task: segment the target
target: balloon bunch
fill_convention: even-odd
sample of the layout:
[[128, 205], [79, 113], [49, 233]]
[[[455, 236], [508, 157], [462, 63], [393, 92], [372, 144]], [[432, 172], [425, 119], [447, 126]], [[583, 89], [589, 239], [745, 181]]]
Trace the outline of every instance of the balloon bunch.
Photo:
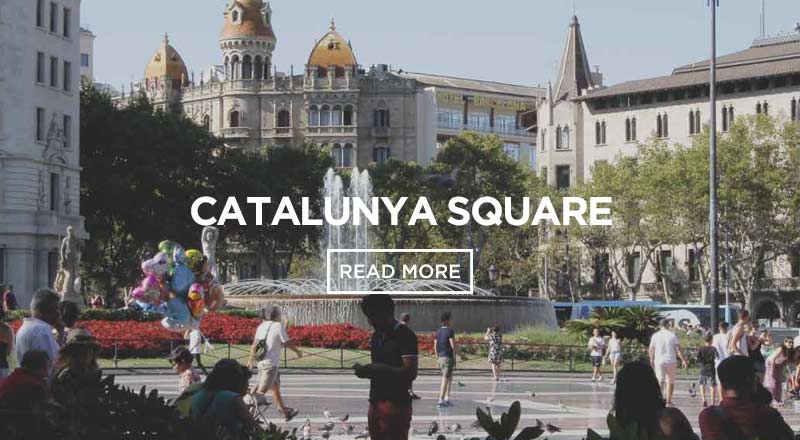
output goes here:
[[219, 310], [223, 303], [223, 290], [216, 277], [211, 274], [207, 257], [200, 251], [193, 249], [186, 251], [180, 244], [166, 239], [159, 244], [159, 252], [152, 258], [141, 263], [144, 277], [139, 286], [132, 291], [131, 297], [145, 308], [161, 309], [165, 315], [162, 324], [169, 331], [180, 332], [199, 327], [203, 315], [206, 311], [213, 312]]

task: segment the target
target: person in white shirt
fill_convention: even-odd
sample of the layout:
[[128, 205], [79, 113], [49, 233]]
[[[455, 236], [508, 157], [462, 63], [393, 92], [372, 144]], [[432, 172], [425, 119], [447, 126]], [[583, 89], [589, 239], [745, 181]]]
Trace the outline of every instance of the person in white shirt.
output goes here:
[[728, 356], [748, 356], [749, 352], [747, 340], [747, 333], [746, 328], [750, 323], [749, 311], [742, 309], [739, 313], [739, 320], [732, 330], [728, 348]]
[[593, 371], [591, 381], [593, 382], [598, 381], [598, 382], [602, 381], [602, 374], [601, 369], [606, 343], [604, 338], [600, 334], [600, 328], [593, 328], [593, 334], [588, 343], [588, 347], [590, 350], [590, 355], [593, 367]]
[[680, 349], [678, 338], [671, 330], [671, 321], [665, 317], [660, 323], [660, 330], [651, 337], [649, 348], [649, 354], [651, 365], [655, 371], [663, 392], [666, 398], [667, 405], [672, 405], [672, 400], [674, 388], [677, 360], [680, 359], [683, 368], [687, 368], [687, 363]]
[[[713, 336], [712, 342], [711, 346], [715, 348], [719, 356], [715, 362], [715, 371], [719, 364], [729, 356], [728, 349], [730, 342], [731, 333], [729, 331], [729, 324], [722, 320], [718, 325], [719, 332]], [[720, 397], [722, 392], [721, 384], [717, 376], [717, 385]]]
[[27, 352], [36, 350], [48, 353], [48, 371], [52, 375], [55, 362], [58, 357], [60, 349], [53, 331], [63, 329], [64, 325], [61, 316], [59, 305], [61, 298], [57, 293], [49, 289], [40, 289], [34, 293], [30, 304], [31, 318], [25, 318], [16, 336], [15, 352], [18, 359], [22, 359]]
[[616, 384], [616, 378], [622, 363], [622, 342], [616, 331], [611, 331], [611, 337], [608, 342], [608, 348], [606, 358], [611, 362], [613, 373], [611, 384]]
[[201, 359], [205, 344], [206, 339], [202, 334], [198, 327], [189, 331], [189, 351], [198, 367], [202, 370], [203, 374], [208, 375], [207, 371], [203, 364]]
[[272, 310], [263, 310], [265, 320], [259, 326], [256, 331], [247, 366], [252, 369], [259, 343], [263, 340], [264, 356], [258, 363], [258, 384], [254, 392], [261, 393], [271, 390], [276, 404], [288, 423], [299, 413], [296, 409], [285, 407], [280, 390], [280, 377], [279, 370], [281, 349], [285, 345], [296, 354], [298, 358], [302, 357], [302, 353], [289, 338], [287, 331], [281, 320], [281, 313], [279, 308], [273, 306]]

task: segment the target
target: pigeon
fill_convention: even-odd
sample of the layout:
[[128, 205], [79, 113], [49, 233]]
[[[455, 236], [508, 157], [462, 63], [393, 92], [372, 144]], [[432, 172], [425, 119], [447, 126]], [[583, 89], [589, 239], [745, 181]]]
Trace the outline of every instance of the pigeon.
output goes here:
[[697, 387], [696, 383], [692, 382], [690, 387], [689, 389], [689, 393], [690, 397], [695, 398], [697, 394]]
[[434, 422], [433, 420], [429, 426], [428, 431], [428, 433], [427, 431], [428, 436], [432, 436], [434, 434], [438, 432], [439, 428], [438, 422], [434, 420]]
[[478, 420], [476, 420], [471, 423], [470, 428], [475, 429], [476, 429], [480, 428], [480, 424]]
[[344, 422], [348, 421], [350, 416], [349, 413], [346, 413], [344, 416], [340, 417], [339, 416], [339, 421]]
[[328, 422], [321, 428], [319, 429], [322, 431], [326, 431], [328, 432], [334, 429], [335, 425], [335, 423], [333, 422]]
[[467, 386], [460, 380], [457, 380], [457, 384], [459, 387], [463, 387]]
[[305, 423], [302, 427], [302, 438], [304, 439], [308, 439], [310, 440], [312, 435], [311, 432], [312, 429], [310, 419], [306, 419]]
[[545, 425], [545, 430], [549, 433], [561, 432], [561, 428], [548, 423], [548, 424]]
[[366, 429], [356, 436], [355, 437], [356, 440], [368, 439], [369, 437], [369, 433]]
[[436, 437], [436, 440], [447, 440], [445, 436], [441, 434]]
[[353, 425], [347, 425], [346, 427], [346, 431], [347, 435], [351, 435], [355, 429]]
[[462, 427], [460, 424], [456, 423], [452, 425], [451, 424], [448, 428], [448, 431], [455, 433], [456, 433], [460, 432]]
[[536, 397], [536, 393], [534, 391], [530, 391], [529, 393], [529, 397], [532, 399]]
[[560, 410], [564, 413], [568, 413], [570, 412], [569, 409], [565, 403], [561, 400], [559, 402]]
[[330, 438], [330, 431], [323, 431], [323, 433], [321, 435], [322, 438], [327, 440], [328, 439]]
[[329, 419], [333, 417], [332, 413], [326, 407], [323, 412], [323, 416], [327, 419]]

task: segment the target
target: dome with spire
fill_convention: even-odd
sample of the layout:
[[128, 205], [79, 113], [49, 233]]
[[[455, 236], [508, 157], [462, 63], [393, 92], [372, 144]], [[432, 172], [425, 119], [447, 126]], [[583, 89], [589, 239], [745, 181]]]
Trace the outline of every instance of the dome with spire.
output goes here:
[[150, 60], [145, 70], [145, 79], [161, 78], [166, 76], [178, 81], [188, 78], [188, 71], [184, 62], [176, 49], [169, 44], [169, 39], [166, 33], [160, 46], [154, 55]]
[[357, 62], [350, 43], [343, 38], [336, 30], [335, 21], [331, 20], [329, 32], [324, 35], [316, 44], [309, 57], [308, 65], [326, 68], [332, 65], [340, 67], [351, 66], [356, 66]]
[[261, 0], [233, 0], [227, 7], [224, 14], [224, 23], [220, 38], [220, 40], [250, 38], [259, 38], [275, 41], [275, 35], [271, 25], [271, 10], [269, 4]]

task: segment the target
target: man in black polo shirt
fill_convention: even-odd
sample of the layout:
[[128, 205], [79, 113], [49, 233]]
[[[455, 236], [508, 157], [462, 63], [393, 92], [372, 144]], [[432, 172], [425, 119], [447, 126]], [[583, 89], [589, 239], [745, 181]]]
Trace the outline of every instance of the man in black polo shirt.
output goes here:
[[371, 440], [407, 440], [412, 416], [412, 404], [408, 391], [417, 376], [418, 362], [417, 338], [412, 330], [394, 319], [394, 304], [390, 296], [383, 294], [374, 294], [363, 297], [360, 307], [375, 331], [371, 339], [371, 363], [367, 365], [354, 364], [353, 368], [356, 376], [360, 378], [370, 379], [370, 388], [368, 420], [368, 427]]

